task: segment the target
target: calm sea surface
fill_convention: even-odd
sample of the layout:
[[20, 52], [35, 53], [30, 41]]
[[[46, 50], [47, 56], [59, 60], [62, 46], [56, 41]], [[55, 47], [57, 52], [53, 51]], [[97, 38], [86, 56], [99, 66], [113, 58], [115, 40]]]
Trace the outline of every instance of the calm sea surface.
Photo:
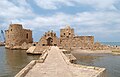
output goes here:
[[28, 54], [25, 53], [25, 50], [13, 50], [5, 49], [4, 46], [1, 46], [0, 49], [0, 77], [13, 77], [24, 67], [32, 60], [34, 59], [38, 59], [39, 56], [26, 55]]
[[93, 55], [89, 54], [72, 54], [77, 58], [77, 62], [75, 63], [84, 65], [93, 66], [102, 67], [103, 69], [103, 67], [107, 69], [107, 77], [120, 77], [120, 55], [105, 54], [91, 54]]
[[[102, 67], [107, 69], [107, 76], [110, 77], [120, 77], [120, 55], [106, 54], [87, 54], [73, 53], [73, 54], [77, 59], [76, 63], [79, 64], [85, 65], [92, 66]], [[115, 45], [120, 46], [120, 42], [104, 42], [103, 44], [114, 46], [114, 45], [117, 46]]]
[[[38, 59], [39, 56], [35, 56], [29, 55], [26, 54], [25, 50], [13, 50], [5, 49], [3, 45], [1, 48], [0, 46], [0, 77], [13, 77], [24, 67], [28, 64], [31, 60]], [[77, 63], [80, 64], [94, 66], [103, 67], [107, 69], [107, 71], [108, 77], [120, 77], [120, 55], [104, 54], [81, 54], [73, 53], [73, 54], [77, 59]], [[112, 42], [107, 43], [109, 42], [104, 42], [103, 44], [115, 45], [120, 46], [120, 41], [119, 43], [115, 42], [113, 43], [114, 42], [110, 43]]]
[[120, 42], [101, 42], [102, 44], [114, 46], [120, 46]]
[[89, 54], [72, 54], [77, 58], [77, 62], [75, 63], [84, 65], [93, 66], [102, 67], [103, 69], [103, 67], [107, 69], [107, 77], [120, 77], [120, 55], [105, 54], [91, 54], [93, 55]]

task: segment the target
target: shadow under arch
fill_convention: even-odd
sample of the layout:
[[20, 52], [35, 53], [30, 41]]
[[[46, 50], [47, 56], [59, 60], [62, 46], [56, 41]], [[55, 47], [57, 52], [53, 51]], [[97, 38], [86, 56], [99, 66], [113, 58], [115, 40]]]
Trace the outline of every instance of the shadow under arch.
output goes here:
[[53, 40], [50, 36], [48, 39], [47, 37], [47, 46], [52, 46]]

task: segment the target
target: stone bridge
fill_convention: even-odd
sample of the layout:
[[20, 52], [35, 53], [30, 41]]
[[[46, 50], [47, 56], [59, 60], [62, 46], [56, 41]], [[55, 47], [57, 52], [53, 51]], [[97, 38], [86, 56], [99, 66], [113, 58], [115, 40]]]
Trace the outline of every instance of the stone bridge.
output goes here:
[[97, 67], [87, 66], [79, 65], [71, 63], [69, 58], [56, 46], [52, 46], [48, 51], [44, 51], [44, 55], [41, 56], [40, 60], [33, 61], [31, 62], [16, 75], [15, 77], [106, 77], [105, 73], [106, 74], [105, 68], [101, 68]]

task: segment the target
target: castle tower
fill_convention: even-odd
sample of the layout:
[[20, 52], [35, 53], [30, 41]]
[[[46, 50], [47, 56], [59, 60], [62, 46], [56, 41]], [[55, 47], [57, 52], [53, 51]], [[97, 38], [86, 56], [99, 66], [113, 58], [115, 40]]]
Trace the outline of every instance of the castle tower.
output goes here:
[[59, 39], [60, 43], [60, 46], [64, 48], [78, 47], [80, 47], [82, 49], [92, 49], [92, 48], [94, 44], [94, 36], [75, 36], [74, 31], [74, 29], [72, 28], [69, 27], [71, 26], [67, 26], [63, 29], [60, 29], [60, 41]]
[[32, 43], [33, 41], [32, 35], [32, 31], [28, 29], [23, 29], [22, 25], [20, 24], [10, 24], [9, 29], [5, 31], [6, 39], [6, 47], [10, 48], [8, 47], [21, 46], [24, 42], [28, 43]]
[[68, 38], [73, 38], [74, 36], [74, 29], [72, 28], [69, 27], [71, 26], [67, 26], [63, 29], [60, 29], [60, 37], [61, 39]]

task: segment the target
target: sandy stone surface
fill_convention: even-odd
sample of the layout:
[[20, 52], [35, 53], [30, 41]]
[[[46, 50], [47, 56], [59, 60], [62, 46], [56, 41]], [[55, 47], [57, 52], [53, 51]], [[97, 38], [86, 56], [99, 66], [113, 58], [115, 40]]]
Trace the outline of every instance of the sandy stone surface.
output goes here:
[[44, 63], [36, 63], [36, 65], [32, 68], [34, 69], [32, 69], [27, 73], [25, 77], [93, 77], [100, 72], [99, 71], [99, 70], [90, 69], [86, 67], [85, 68], [81, 68], [77, 66], [69, 65], [67, 64], [65, 59], [62, 55], [61, 52], [58, 47], [51, 47], [51, 49], [48, 53], [48, 55]]
[[29, 53], [33, 53], [36, 47], [37, 46], [32, 46], [25, 52]]

